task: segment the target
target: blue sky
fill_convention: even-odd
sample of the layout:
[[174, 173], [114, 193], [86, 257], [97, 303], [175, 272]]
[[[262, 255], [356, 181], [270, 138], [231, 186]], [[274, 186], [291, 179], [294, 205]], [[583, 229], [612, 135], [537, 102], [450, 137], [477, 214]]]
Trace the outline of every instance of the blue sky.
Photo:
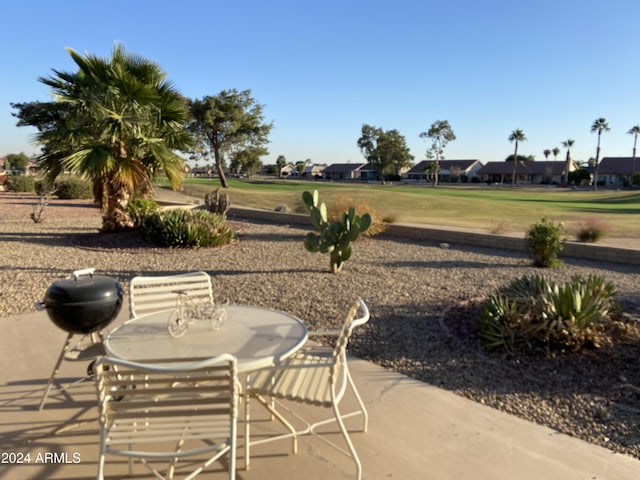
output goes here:
[[0, 154], [37, 151], [30, 144], [32, 129], [16, 127], [9, 103], [50, 99], [48, 89], [36, 80], [57, 70], [77, 70], [64, 47], [108, 57], [116, 42], [160, 64], [181, 93], [192, 98], [214, 95], [224, 89], [251, 89], [253, 97], [264, 106], [265, 120], [274, 122], [266, 163], [283, 154], [290, 161], [310, 159], [317, 163], [364, 161], [356, 143], [363, 123], [400, 131], [417, 160], [423, 159], [428, 144], [418, 136], [436, 120], [448, 120], [458, 138], [445, 149], [445, 158], [475, 158], [484, 162], [502, 160], [514, 151], [507, 138], [514, 129], [521, 128], [529, 139], [519, 146], [519, 152], [544, 161], [543, 150], [561, 146], [561, 140], [575, 139], [571, 157], [583, 161], [594, 155], [597, 137], [589, 131], [594, 119], [605, 116], [612, 130], [602, 135], [602, 156], [630, 156], [634, 138], [625, 132], [640, 122], [638, 26], [640, 3], [636, 0], [560, 0], [336, 1], [233, 1], [207, 0], [159, 1], [112, 0], [106, 3], [88, 0], [24, 0], [4, 4], [0, 34]]

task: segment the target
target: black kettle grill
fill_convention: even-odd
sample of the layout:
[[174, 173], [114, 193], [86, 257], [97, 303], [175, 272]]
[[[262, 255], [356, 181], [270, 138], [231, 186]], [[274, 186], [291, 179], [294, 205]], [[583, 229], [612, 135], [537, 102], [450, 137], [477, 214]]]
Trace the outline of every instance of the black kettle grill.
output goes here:
[[[71, 277], [56, 281], [49, 286], [42, 302], [36, 303], [36, 308], [46, 311], [49, 317], [55, 325], [69, 333], [49, 379], [38, 409], [42, 409], [58, 372], [61, 363], [65, 358], [88, 359], [104, 353], [103, 339], [100, 331], [109, 325], [117, 316], [123, 304], [124, 292], [121, 284], [113, 278], [100, 275], [94, 275], [95, 269], [89, 268], [74, 271]], [[71, 348], [71, 339], [75, 334], [90, 335], [93, 344], [83, 350]], [[93, 361], [87, 370], [88, 375], [92, 375]], [[73, 353], [78, 356], [69, 355]]]
[[45, 309], [50, 319], [60, 328], [70, 333], [79, 334], [88, 334], [102, 330], [116, 318], [122, 306], [124, 294], [121, 284], [110, 276], [94, 275], [94, 268], [74, 271], [71, 277], [57, 281], [50, 285], [45, 294], [44, 300], [38, 306]]

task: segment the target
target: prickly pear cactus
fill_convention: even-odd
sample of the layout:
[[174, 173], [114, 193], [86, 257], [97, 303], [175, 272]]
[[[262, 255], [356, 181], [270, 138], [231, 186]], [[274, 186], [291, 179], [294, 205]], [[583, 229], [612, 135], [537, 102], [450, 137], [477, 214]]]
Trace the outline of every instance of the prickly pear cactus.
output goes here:
[[367, 230], [371, 224], [371, 217], [367, 212], [361, 216], [356, 214], [354, 208], [350, 208], [339, 220], [328, 222], [326, 205], [319, 202], [317, 190], [312, 193], [305, 191], [302, 196], [303, 201], [309, 210], [311, 221], [317, 232], [311, 232], [306, 235], [304, 243], [306, 249], [311, 252], [330, 253], [330, 271], [336, 273], [340, 271], [347, 260], [351, 257], [352, 251], [351, 243], [355, 241], [361, 233]]
[[204, 201], [208, 211], [218, 214], [225, 218], [230, 205], [228, 195], [226, 192], [222, 192], [219, 188], [217, 188], [212, 191], [207, 193], [204, 198]]

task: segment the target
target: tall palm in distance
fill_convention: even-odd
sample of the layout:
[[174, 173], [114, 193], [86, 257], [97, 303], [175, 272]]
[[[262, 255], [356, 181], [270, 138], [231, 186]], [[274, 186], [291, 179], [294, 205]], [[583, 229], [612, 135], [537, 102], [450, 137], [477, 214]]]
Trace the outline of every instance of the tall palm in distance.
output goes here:
[[562, 146], [567, 149], [565, 167], [563, 177], [563, 185], [568, 185], [568, 176], [570, 168], [571, 163], [570, 152], [570, 148], [574, 145], [574, 140], [570, 139], [566, 139], [568, 140], [561, 142]]
[[518, 156], [517, 154], [518, 150], [518, 146], [519, 142], [526, 141], [526, 137], [524, 133], [521, 129], [517, 129], [512, 132], [508, 138], [509, 142], [514, 143], [515, 141], [514, 161], [512, 179], [512, 187], [516, 185], [517, 174]]
[[543, 154], [545, 158], [545, 160], [548, 160], [549, 155], [551, 154], [551, 150], [547, 149], [546, 148], [543, 152]]
[[591, 127], [591, 133], [597, 133], [598, 135], [596, 154], [595, 161], [595, 169], [594, 190], [597, 190], [598, 182], [599, 164], [601, 135], [603, 131], [609, 131], [610, 129], [609, 125], [605, 118], [601, 117], [594, 121]]
[[640, 125], [635, 125], [626, 133], [633, 135], [634, 139], [632, 159], [632, 167], [630, 181], [630, 186], [634, 185], [633, 184], [633, 177], [635, 173], [636, 169], [636, 150], [638, 134], [640, 134]]
[[557, 160], [557, 156], [559, 155], [560, 151], [561, 150], [557, 147], [554, 147], [552, 150], [552, 152], [554, 156], [554, 160]]

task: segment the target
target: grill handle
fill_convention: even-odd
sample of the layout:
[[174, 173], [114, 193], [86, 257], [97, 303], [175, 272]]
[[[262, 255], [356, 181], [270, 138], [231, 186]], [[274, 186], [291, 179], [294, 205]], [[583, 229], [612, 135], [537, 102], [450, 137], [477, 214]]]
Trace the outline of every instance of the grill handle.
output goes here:
[[95, 272], [95, 268], [86, 268], [84, 269], [76, 270], [72, 272], [72, 277], [74, 280], [78, 280], [80, 276], [86, 275], [93, 276], [94, 272]]

